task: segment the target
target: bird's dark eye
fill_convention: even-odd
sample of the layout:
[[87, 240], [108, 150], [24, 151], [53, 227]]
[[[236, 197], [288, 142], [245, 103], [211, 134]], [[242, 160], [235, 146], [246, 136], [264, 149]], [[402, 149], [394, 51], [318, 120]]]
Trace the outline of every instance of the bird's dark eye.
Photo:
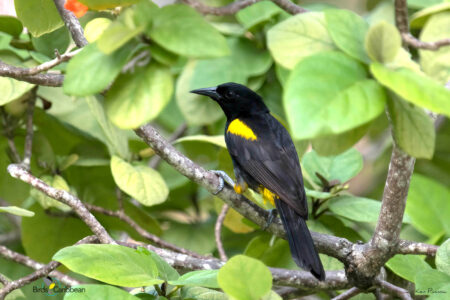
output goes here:
[[225, 93], [226, 98], [231, 99], [233, 99], [235, 95], [235, 93], [233, 91], [229, 90]]

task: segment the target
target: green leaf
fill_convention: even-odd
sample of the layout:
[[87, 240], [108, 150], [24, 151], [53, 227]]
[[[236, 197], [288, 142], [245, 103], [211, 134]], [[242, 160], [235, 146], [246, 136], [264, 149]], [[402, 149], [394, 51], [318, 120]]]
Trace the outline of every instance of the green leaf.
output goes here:
[[134, 71], [120, 75], [106, 95], [106, 99], [105, 104], [106, 112], [111, 121], [120, 128], [129, 129], [136, 128], [148, 122], [158, 116], [169, 101], [173, 91], [173, 79], [170, 70], [166, 67], [153, 63], [143, 67], [137, 67]]
[[217, 275], [220, 270], [199, 270], [197, 271], [192, 271], [184, 274], [176, 280], [167, 281], [170, 285], [181, 286], [198, 286], [210, 288], [219, 288], [217, 281]]
[[326, 156], [330, 156], [337, 155], [344, 152], [350, 148], [360, 140], [367, 132], [372, 123], [373, 122], [368, 123], [363, 125], [345, 132], [335, 135], [330, 135], [318, 138], [316, 138], [311, 141], [312, 147], [319, 155]]
[[84, 29], [84, 34], [89, 43], [92, 43], [99, 39], [103, 32], [109, 27], [112, 22], [110, 19], [106, 18], [96, 18], [94, 19], [93, 19], [87, 23]]
[[293, 69], [297, 63], [306, 57], [319, 52], [334, 50], [335, 47], [326, 27], [324, 14], [320, 12], [313, 12], [309, 13], [295, 15], [279, 23], [270, 29], [267, 34], [267, 44], [276, 62], [288, 69]]
[[327, 25], [328, 31], [330, 35], [337, 47], [350, 56], [363, 62], [368, 62], [369, 58], [363, 46], [365, 37], [369, 27], [368, 23], [358, 15], [348, 10], [340, 9], [326, 10], [324, 14]]
[[44, 34], [38, 37], [32, 37], [31, 41], [33, 46], [38, 53], [46, 55], [49, 58], [55, 58], [55, 50], [58, 50], [59, 54], [65, 53], [71, 41], [69, 32], [66, 27], [62, 27], [49, 33]]
[[417, 105], [431, 110], [438, 113], [450, 116], [450, 101], [447, 100], [450, 98], [450, 90], [447, 90], [446, 88], [430, 78], [414, 72], [408, 69], [392, 70], [377, 63], [371, 63], [370, 68], [371, 72], [379, 82], [393, 91], [404, 99]]
[[[30, 193], [31, 197], [37, 200], [44, 209], [48, 209], [52, 207], [57, 208], [63, 211], [67, 212], [71, 210], [69, 206], [46, 195], [42, 192], [34, 189]], [[53, 176], [45, 175], [41, 179], [47, 184], [57, 189], [64, 190], [70, 192], [70, 188], [64, 178], [58, 175]]]
[[99, 50], [106, 54], [110, 54], [127, 43], [130, 40], [144, 31], [145, 27], [145, 24], [138, 24], [134, 22], [134, 10], [130, 9], [126, 9], [123, 13], [121, 13], [117, 19], [108, 26], [97, 40], [97, 46]]
[[334, 180], [338, 180], [343, 183], [349, 180], [358, 174], [362, 170], [363, 164], [363, 160], [361, 155], [357, 150], [353, 148], [339, 155], [328, 157], [321, 157], [314, 151], [310, 151], [303, 156], [302, 161], [303, 171], [308, 173], [311, 178], [318, 184], [322, 183], [314, 173], [319, 173], [329, 181]]
[[173, 280], [177, 280], [180, 277], [177, 271], [164, 260], [160, 257], [154, 252], [149, 250], [147, 250], [152, 258], [158, 270], [158, 278], [159, 278], [165, 281]]
[[[450, 47], [446, 46], [434, 51], [424, 50], [419, 50], [421, 65], [425, 73], [442, 84], [443, 85], [450, 81]], [[426, 42], [431, 42], [450, 37], [450, 12], [444, 12], [432, 16], [426, 24], [420, 35], [420, 40]]]
[[[176, 245], [193, 251], [201, 254], [205, 254], [212, 253], [216, 247], [214, 236], [214, 224], [209, 223], [200, 223], [184, 224], [172, 222], [169, 229], [164, 231], [162, 238], [167, 241]], [[195, 232], [195, 234], [191, 233]]]
[[156, 278], [158, 273], [156, 265], [150, 255], [138, 251], [124, 246], [107, 244], [83, 244], [60, 249], [53, 257], [53, 259], [63, 264], [72, 271], [83, 275], [109, 284], [127, 287], [138, 287], [151, 285], [164, 282]]
[[383, 112], [385, 104], [385, 94], [383, 88], [375, 81], [367, 78], [367, 74], [363, 66], [355, 60], [340, 52], [329, 52], [314, 55], [305, 59], [299, 63], [291, 73], [285, 87], [285, 91], [283, 99], [286, 113], [294, 138], [303, 139], [342, 133], [367, 123], [375, 118]]
[[190, 287], [186, 286], [181, 289], [181, 298], [184, 299], [206, 300], [228, 300], [229, 298], [223, 293], [214, 290], [201, 287]]
[[450, 239], [447, 239], [439, 248], [436, 254], [436, 265], [438, 270], [449, 275], [450, 275]]
[[169, 5], [161, 8], [154, 17], [151, 27], [147, 33], [153, 40], [161, 46], [175, 53], [183, 56], [199, 58], [210, 57], [219, 57], [229, 54], [229, 50], [226, 44], [226, 40], [217, 30], [204, 20], [205, 19], [192, 8], [186, 5]]
[[413, 226], [420, 232], [430, 237], [435, 237], [445, 232], [450, 235], [450, 212], [450, 207], [448, 204], [448, 199], [450, 199], [450, 191], [444, 186], [433, 180], [418, 174], [414, 174], [412, 177], [406, 205], [406, 213], [410, 216]]
[[417, 12], [411, 16], [410, 24], [411, 28], [419, 28], [423, 26], [428, 20], [432, 15], [449, 10], [450, 10], [450, 2], [447, 1], [447, 2], [439, 4], [429, 7], [426, 8]]
[[[56, 29], [62, 26], [63, 22], [55, 6], [54, 1], [50, 0], [36, 0], [32, 1], [26, 0], [14, 0], [14, 4], [16, 12], [18, 17], [22, 23], [28, 30], [33, 36], [39, 36], [43, 34], [51, 32]], [[39, 17], [37, 17], [36, 13], [39, 13]]]
[[133, 300], [137, 300], [141, 299], [133, 295], [122, 289], [113, 286], [96, 284], [83, 284], [81, 285], [72, 286], [71, 288], [75, 290], [79, 290], [81, 292], [69, 292], [65, 293], [64, 300], [80, 300], [103, 299], [110, 299]]
[[237, 255], [230, 259], [220, 270], [217, 278], [219, 285], [224, 292], [235, 299], [242, 300], [255, 300], [259, 299], [270, 291], [272, 286], [272, 276], [268, 268], [261, 262], [255, 259], [241, 255]]
[[36, 214], [31, 218], [22, 218], [21, 229], [22, 244], [27, 255], [33, 259], [42, 263], [48, 263], [51, 259], [53, 254], [62, 248], [73, 244], [85, 237], [92, 234], [91, 230], [78, 218], [68, 217], [56, 217], [47, 215], [38, 203], [28, 208]]
[[256, 237], [251, 240], [248, 244], [245, 250], [244, 254], [247, 256], [252, 257], [261, 261], [266, 265], [270, 267], [286, 268], [288, 269], [295, 268], [295, 264], [291, 257], [289, 246], [287, 241], [278, 238], [274, 240], [271, 235], [267, 234], [263, 234]]
[[386, 22], [382, 21], [371, 27], [367, 33], [364, 45], [367, 52], [370, 58], [374, 61], [383, 63], [387, 63], [393, 60], [396, 56], [398, 52], [401, 48], [402, 41], [399, 33], [395, 26]]
[[16, 17], [5, 15], [1, 15], [0, 18], [0, 32], [4, 32], [15, 37], [19, 37], [23, 30], [23, 27], [21, 22]]
[[413, 8], [419, 9], [424, 8], [437, 4], [442, 3], [448, 1], [446, 0], [409, 0], [407, 3], [408, 7]]
[[256, 3], [241, 10], [237, 12], [236, 17], [239, 23], [241, 23], [246, 30], [250, 29], [255, 26], [269, 20], [273, 17], [282, 12], [280, 8], [271, 1], [262, 1]]
[[3, 212], [13, 214], [19, 216], [27, 217], [31, 217], [35, 215], [35, 213], [26, 209], [21, 208], [16, 206], [0, 206], [0, 212]]
[[146, 166], [142, 165], [133, 166], [115, 155], [111, 159], [111, 170], [116, 184], [124, 191], [142, 204], [148, 206], [159, 204], [166, 200], [169, 192], [164, 180], [158, 172]]
[[431, 159], [433, 156], [435, 145], [435, 129], [432, 119], [420, 108], [395, 96], [388, 99], [388, 108], [393, 130], [393, 136], [399, 146], [408, 154], [417, 158], [422, 158]]
[[110, 82], [118, 75], [132, 53], [134, 46], [128, 43], [110, 55], [105, 54], [99, 50], [96, 44], [89, 44], [83, 48], [83, 50], [70, 60], [67, 66], [67, 73], [63, 84], [64, 92], [71, 95], [82, 96], [91, 95], [100, 92], [107, 87]]
[[138, 2], [142, 0], [77, 0], [81, 3], [84, 4], [90, 8], [90, 9], [99, 10], [104, 10], [117, 7], [118, 6], [126, 6], [137, 3]]
[[332, 198], [337, 195], [335, 195], [331, 193], [327, 192], [322, 192], [314, 190], [311, 190], [307, 188], [305, 188], [306, 195], [309, 197], [313, 197], [317, 199], [327, 199]]
[[436, 299], [443, 300], [447, 299], [450, 292], [450, 276], [446, 274], [433, 269], [423, 271], [417, 274], [414, 281], [416, 289], [416, 294], [421, 295], [431, 295], [426, 299], [438, 300]]
[[0, 77], [0, 88], [1, 92], [0, 97], [0, 106], [11, 102], [18, 99], [34, 87], [34, 85], [23, 81], [19, 81], [11, 78], [5, 77]]
[[401, 277], [413, 282], [417, 274], [425, 270], [430, 270], [431, 268], [429, 264], [424, 261], [425, 256], [409, 255], [403, 255], [397, 254], [389, 260], [386, 264], [394, 273]]
[[130, 154], [129, 152], [127, 136], [126, 136], [125, 132], [120, 130], [111, 123], [107, 117], [102, 105], [101, 101], [93, 97], [87, 97], [86, 101], [90, 110], [94, 116], [101, 128], [103, 134], [102, 134], [101, 138], [105, 143], [108, 147], [110, 154], [116, 154], [123, 158], [128, 158]]
[[220, 147], [226, 148], [225, 140], [223, 135], [212, 136], [202, 135], [194, 135], [192, 136], [188, 136], [180, 138], [175, 141], [174, 140], [174, 144], [178, 143], [187, 142], [203, 142], [210, 143], [216, 145]]
[[347, 218], [354, 221], [361, 222], [377, 222], [378, 218], [381, 208], [381, 202], [379, 201], [361, 197], [356, 197], [348, 195], [343, 195], [330, 200], [328, 206], [331, 211], [336, 214], [342, 217]]

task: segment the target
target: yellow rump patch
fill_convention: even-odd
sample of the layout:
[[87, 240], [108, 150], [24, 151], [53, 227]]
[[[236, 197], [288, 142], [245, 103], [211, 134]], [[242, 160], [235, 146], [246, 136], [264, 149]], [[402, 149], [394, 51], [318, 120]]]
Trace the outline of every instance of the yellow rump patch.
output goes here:
[[253, 140], [257, 140], [257, 137], [250, 127], [245, 124], [245, 123], [238, 119], [234, 119], [229, 125], [227, 131], [228, 132], [232, 134], [237, 135], [245, 139], [255, 141]]
[[274, 193], [272, 192], [268, 189], [264, 187], [261, 187], [260, 190], [261, 195], [262, 193], [263, 199], [265, 205], [268, 200], [272, 205], [273, 206], [275, 206], [275, 204], [274, 200], [279, 197]]

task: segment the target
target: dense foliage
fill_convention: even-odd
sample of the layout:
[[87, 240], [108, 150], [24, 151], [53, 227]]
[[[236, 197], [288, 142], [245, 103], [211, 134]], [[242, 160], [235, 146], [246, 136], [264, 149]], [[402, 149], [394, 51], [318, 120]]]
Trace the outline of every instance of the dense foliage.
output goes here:
[[[370, 240], [380, 213], [382, 194], [393, 142], [409, 155], [417, 158], [415, 172], [412, 176], [400, 238], [441, 246], [450, 236], [450, 165], [449, 140], [450, 92], [444, 86], [450, 79], [450, 46], [433, 51], [402, 48], [402, 36], [394, 23], [393, 1], [369, 1], [364, 11], [355, 12], [319, 2], [301, 6], [311, 11], [292, 16], [270, 1], [259, 2], [226, 16], [202, 15], [189, 5], [177, 4], [160, 7], [148, 0], [78, 0], [90, 10], [79, 19], [89, 44], [67, 62], [63, 62], [52, 69], [66, 75], [62, 88], [39, 85], [0, 76], [1, 133], [0, 146], [0, 233], [5, 235], [20, 230], [20, 238], [9, 241], [7, 246], [41, 263], [57, 260], [65, 266], [61, 270], [83, 281], [96, 284], [83, 285], [85, 293], [67, 293], [64, 299], [163, 299], [161, 287], [168, 299], [278, 299], [268, 267], [295, 269], [286, 241], [265, 232], [231, 208], [225, 217], [222, 238], [225, 251], [231, 259], [219, 270], [177, 271], [152, 251], [116, 245], [72, 245], [92, 232], [83, 221], [71, 214], [71, 208], [9, 176], [6, 167], [16, 161], [10, 145], [12, 140], [21, 155], [25, 143], [28, 99], [36, 97], [31, 172], [49, 185], [76, 195], [84, 202], [115, 211], [122, 205], [125, 213], [141, 227], [168, 242], [203, 255], [218, 256], [213, 227], [224, 203], [155, 156], [153, 151], [131, 130], [150, 122], [168, 137], [177, 132], [171, 141], [183, 154], [207, 169], [220, 169], [233, 174], [223, 138], [224, 117], [217, 104], [188, 91], [227, 82], [245, 84], [260, 94], [273, 113], [290, 131], [301, 159], [311, 215], [308, 225], [311, 230], [346, 238], [353, 242]], [[52, 0], [14, 0], [18, 18], [0, 15], [0, 60], [10, 65], [29, 68], [54, 59], [56, 48], [59, 54], [68, 53], [76, 48]], [[432, 299], [447, 299], [450, 294], [450, 245], [448, 241], [438, 250], [436, 258], [414, 255], [397, 255], [386, 262], [388, 277], [413, 283], [417, 294], [429, 294], [429, 288], [445, 292], [430, 295]], [[408, 0], [411, 31], [424, 42], [450, 37], [450, 3], [445, 1]], [[95, 216], [115, 239], [149, 242], [119, 218], [95, 212]], [[30, 270], [0, 256], [0, 272], [12, 280], [28, 274]], [[32, 292], [32, 285], [43, 286], [45, 282], [41, 279], [10, 294], [7, 299], [48, 299], [46, 294]], [[326, 270], [341, 270], [345, 267], [337, 259], [320, 254]], [[272, 207], [250, 191], [247, 196], [267, 210]], [[22, 216], [19, 228], [5, 217], [5, 213]], [[227, 0], [206, 0], [207, 4], [217, 6], [229, 4]], [[441, 115], [436, 125], [429, 112]], [[135, 288], [130, 294], [117, 287]], [[361, 298], [374, 298], [372, 294], [361, 294]], [[319, 292], [319, 297], [328, 298], [330, 294]]]

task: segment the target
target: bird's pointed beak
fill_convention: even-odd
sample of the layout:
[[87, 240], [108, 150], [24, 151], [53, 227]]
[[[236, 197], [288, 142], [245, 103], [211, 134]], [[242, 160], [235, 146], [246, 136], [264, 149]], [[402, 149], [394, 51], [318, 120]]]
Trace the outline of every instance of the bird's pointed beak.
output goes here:
[[193, 93], [206, 96], [207, 96], [215, 100], [216, 100], [219, 98], [219, 94], [217, 92], [217, 87], [210, 87], [206, 88], [196, 89], [189, 92]]

